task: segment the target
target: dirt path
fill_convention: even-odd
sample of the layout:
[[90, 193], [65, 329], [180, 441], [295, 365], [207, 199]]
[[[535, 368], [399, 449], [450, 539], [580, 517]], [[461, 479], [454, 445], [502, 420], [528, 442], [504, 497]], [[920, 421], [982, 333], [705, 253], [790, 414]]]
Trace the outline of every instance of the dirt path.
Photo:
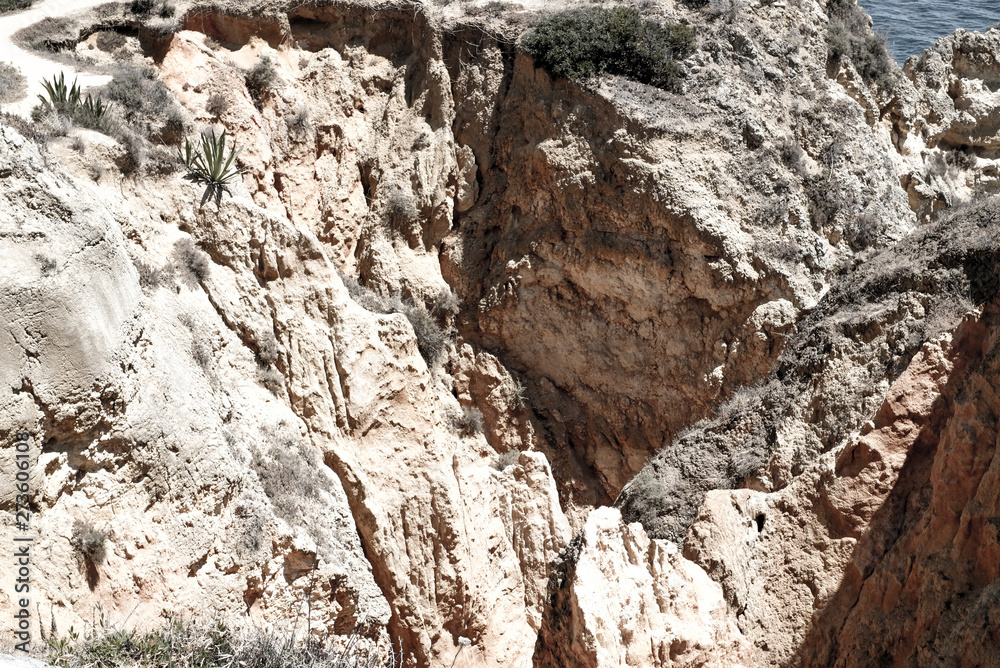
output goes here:
[[83, 88], [104, 84], [111, 78], [106, 75], [80, 74], [70, 65], [48, 60], [24, 49], [12, 42], [11, 37], [17, 31], [46, 17], [65, 16], [72, 13], [106, 3], [108, 0], [43, 0], [28, 9], [0, 17], [0, 62], [6, 62], [14, 65], [27, 77], [28, 83], [26, 96], [17, 102], [0, 105], [1, 110], [27, 117], [38, 101], [37, 95], [44, 92], [41, 82], [61, 72], [65, 72], [67, 80], [71, 81], [76, 77]]

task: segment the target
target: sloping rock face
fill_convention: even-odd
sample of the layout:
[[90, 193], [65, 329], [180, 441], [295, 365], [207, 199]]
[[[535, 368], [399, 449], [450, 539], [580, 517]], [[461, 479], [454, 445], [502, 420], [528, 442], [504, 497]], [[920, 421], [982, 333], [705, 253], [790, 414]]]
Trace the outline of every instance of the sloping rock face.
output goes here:
[[[755, 646], [754, 665], [865, 665], [896, 661], [899, 665], [977, 665], [997, 649], [995, 638], [981, 630], [997, 612], [991, 566], [993, 501], [990, 494], [994, 420], [981, 405], [995, 328], [998, 204], [995, 198], [977, 207], [960, 211], [865, 264], [849, 276], [801, 324], [772, 380], [755, 399], [723, 407], [718, 418], [695, 427], [684, 445], [739, 453], [748, 442], [771, 443], [767, 464], [745, 482], [750, 489], [709, 491], [683, 541], [683, 553], [721, 583], [739, 628]], [[665, 451], [649, 466], [647, 487], [628, 491], [624, 506], [634, 510], [641, 494], [671, 494], [672, 476], [663, 476], [673, 455]], [[981, 646], [973, 646], [963, 638], [974, 627]], [[652, 529], [672, 526], [653, 517], [646, 522]], [[823, 425], [826, 420], [840, 424], [839, 431]]]
[[700, 568], [680, 556], [677, 546], [669, 542], [649, 539], [639, 524], [625, 525], [616, 509], [602, 508], [591, 512], [581, 534], [564, 550], [550, 585], [551, 604], [539, 636], [534, 666], [732, 666], [750, 665], [750, 646], [731, 619], [720, 587]]
[[[4, 264], [3, 425], [6, 452], [12, 449], [16, 431], [30, 432], [33, 557], [31, 570], [33, 611], [65, 630], [100, 602], [111, 615], [138, 606], [141, 617], [154, 619], [164, 612], [193, 615], [207, 609], [247, 612], [260, 621], [276, 622], [300, 603], [314, 569], [324, 594], [317, 597], [313, 623], [330, 630], [386, 620], [390, 611], [365, 559], [342, 486], [303, 443], [297, 416], [254, 381], [255, 357], [219, 316], [203, 284], [226, 290], [226, 278], [190, 245], [171, 276], [160, 274], [158, 289], [149, 289], [149, 266], [141, 278], [132, 256], [157, 246], [168, 256], [174, 240], [191, 240], [176, 229], [149, 234], [147, 209], [117, 201], [99, 188], [75, 180], [14, 131], [4, 127], [0, 148], [6, 168], [0, 217], [8, 263]], [[97, 559], [75, 548], [80, 526], [106, 534], [106, 559]], [[2, 503], [6, 513], [14, 510], [14, 457], [4, 457]], [[303, 496], [268, 500], [269, 488], [290, 484], [299, 480]], [[3, 523], [3, 539], [13, 539], [14, 521]], [[12, 606], [13, 587], [4, 590], [4, 606]], [[32, 619], [36, 639], [40, 619]]]
[[[648, 8], [650, 16], [694, 24], [700, 39], [682, 94], [665, 93], [609, 76], [583, 86], [553, 79], [518, 50], [511, 34], [538, 18], [545, 4], [482, 8], [486, 18], [420, 4], [232, 2], [193, 7], [154, 52], [159, 74], [197, 125], [221, 124], [239, 141], [246, 175], [221, 208], [196, 206], [199, 193], [174, 173], [98, 187], [87, 182], [88, 164], [57, 139], [47, 156], [4, 126], [2, 237], [10, 261], [2, 271], [1, 436], [25, 429], [33, 434], [38, 615], [68, 629], [101, 603], [110, 615], [150, 623], [167, 610], [193, 614], [206, 608], [279, 628], [307, 615], [313, 632], [341, 634], [366, 624], [401, 642], [406, 666], [645, 666], [841, 664], [894, 652], [920, 666], [939, 656], [974, 663], [977, 614], [991, 613], [992, 449], [969, 446], [992, 433], [971, 415], [988, 407], [996, 255], [994, 203], [958, 216], [876, 254], [914, 228], [892, 123], [872, 111], [885, 100], [859, 82], [850, 65], [828, 72], [824, 4], [805, 0], [713, 13], [670, 1]], [[273, 85], [252, 95], [243, 75], [267, 56], [276, 66]], [[108, 535], [105, 562], [80, 549], [79, 531], [89, 526]], [[10, 457], [0, 470], [0, 510], [15, 508]], [[877, 607], [896, 603], [920, 623], [880, 618]], [[87, 135], [109, 166], [122, 149]], [[968, 463], [983, 483], [954, 480]], [[221, 113], [207, 110], [213, 94], [229, 103]]]
[[[783, 338], [803, 310], [814, 306], [835, 269], [866, 248], [899, 237], [914, 224], [888, 155], [892, 143], [886, 128], [870, 128], [861, 109], [838, 82], [828, 77], [825, 37], [825, 16], [820, 4], [805, 2], [742, 9], [731, 18], [714, 18], [675, 2], [648, 8], [652, 15], [697, 24], [700, 53], [691, 57], [683, 95], [674, 95], [611, 77], [588, 89], [550, 78], [494, 38], [466, 33], [449, 59], [456, 99], [476, 99], [475, 111], [458, 108], [455, 138], [474, 149], [482, 182], [479, 204], [459, 217], [458, 234], [447, 238], [442, 261], [444, 275], [470, 310], [462, 331], [530, 380], [531, 397], [545, 442], [555, 446], [559, 462], [571, 457], [596, 474], [602, 492], [595, 500], [612, 500], [652, 453], [740, 386], [766, 376], [783, 348]], [[479, 102], [484, 86], [498, 91], [488, 106]], [[556, 470], [574, 471], [572, 460]]]

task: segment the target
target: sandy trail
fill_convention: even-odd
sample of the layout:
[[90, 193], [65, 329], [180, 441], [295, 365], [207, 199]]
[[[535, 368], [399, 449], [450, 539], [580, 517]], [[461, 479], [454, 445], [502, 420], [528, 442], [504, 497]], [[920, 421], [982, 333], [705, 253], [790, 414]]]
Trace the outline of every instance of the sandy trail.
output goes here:
[[28, 9], [0, 17], [0, 62], [5, 62], [15, 65], [27, 78], [27, 92], [25, 97], [16, 102], [0, 105], [0, 110], [28, 117], [31, 109], [38, 103], [37, 95], [44, 93], [41, 81], [64, 71], [68, 83], [76, 77], [83, 88], [105, 84], [111, 78], [106, 75], [81, 74], [70, 65], [48, 60], [22, 48], [12, 42], [11, 37], [17, 31], [46, 17], [64, 16], [82, 10], [106, 3], [108, 0], [43, 0]]

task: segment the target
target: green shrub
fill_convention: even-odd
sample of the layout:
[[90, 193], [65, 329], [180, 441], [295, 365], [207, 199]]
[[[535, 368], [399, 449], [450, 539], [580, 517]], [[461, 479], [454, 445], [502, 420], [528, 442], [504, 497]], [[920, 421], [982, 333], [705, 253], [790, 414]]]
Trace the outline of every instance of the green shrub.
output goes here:
[[0, 0], [0, 14], [27, 8], [31, 7], [33, 3], [33, 0]]
[[79, 36], [79, 31], [75, 28], [75, 23], [64, 17], [53, 17], [49, 16], [16, 32], [13, 36], [13, 41], [21, 45], [36, 51], [57, 51], [65, 46], [75, 44]]
[[106, 86], [106, 94], [110, 100], [119, 104], [126, 119], [131, 123], [157, 118], [166, 113], [175, 103], [169, 90], [163, 82], [157, 78], [156, 70], [148, 66], [137, 67], [130, 65], [121, 65], [115, 69], [111, 82]]
[[95, 42], [98, 49], [107, 53], [112, 53], [120, 49], [126, 45], [127, 40], [124, 34], [111, 30], [103, 30], [97, 33]]
[[578, 81], [582, 79], [604, 73], [617, 74], [667, 90], [675, 90], [679, 87], [681, 75], [676, 61], [684, 58], [693, 51], [695, 34], [692, 28], [678, 24], [663, 24], [641, 18], [638, 10], [628, 7], [615, 7], [610, 9], [598, 8], [560, 12], [545, 19], [523, 41], [524, 48], [552, 75]]
[[200, 147], [193, 145], [190, 140], [185, 140], [183, 150], [178, 149], [180, 159], [188, 170], [187, 179], [193, 182], [205, 184], [206, 189], [201, 201], [201, 207], [211, 198], [215, 199], [217, 209], [220, 205], [223, 192], [232, 194], [228, 187], [246, 170], [239, 169], [234, 162], [242, 150], [233, 143], [226, 155], [226, 131], [217, 137], [213, 128], [209, 133], [202, 133]]
[[152, 12], [154, 5], [154, 0], [132, 0], [129, 6], [129, 11], [134, 14], [141, 16], [147, 16]]
[[893, 89], [898, 79], [898, 72], [887, 48], [885, 35], [871, 31], [869, 15], [853, 0], [830, 0], [827, 7], [829, 18], [827, 34], [828, 57], [833, 60], [849, 59], [866, 83], [875, 84], [889, 90]]
[[176, 10], [173, 5], [164, 3], [160, 7], [158, 11], [159, 17], [165, 19], [174, 17]]

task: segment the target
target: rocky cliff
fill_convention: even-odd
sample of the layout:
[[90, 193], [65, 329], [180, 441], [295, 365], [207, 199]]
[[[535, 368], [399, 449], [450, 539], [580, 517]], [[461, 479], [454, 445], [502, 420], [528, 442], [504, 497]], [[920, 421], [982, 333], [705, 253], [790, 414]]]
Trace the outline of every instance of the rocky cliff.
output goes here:
[[[79, 128], [35, 142], [26, 123], [9, 117], [2, 126], [3, 234], [0, 444], [12, 454], [16, 432], [31, 433], [32, 633], [85, 623], [97, 605], [113, 619], [148, 625], [165, 613], [219, 616], [303, 634], [344, 636], [359, 628], [375, 643], [398, 645], [408, 666], [922, 665], [988, 665], [995, 647], [997, 522], [990, 367], [997, 287], [996, 202], [969, 201], [992, 188], [998, 34], [956, 34], [898, 73], [891, 90], [827, 49], [831, 5], [813, 0], [757, 4], [661, 2], [643, 7], [645, 17], [693, 26], [698, 48], [683, 63], [682, 88], [669, 92], [611, 75], [574, 83], [538, 68], [517, 39], [555, 8], [543, 3], [257, 2], [178, 5], [173, 22], [106, 5], [65, 19], [58, 45], [82, 67], [144, 64], [176, 113], [148, 126], [158, 141], [214, 124], [239, 143], [242, 177], [216, 207], [152, 146]], [[1, 540], [15, 537], [14, 455], [0, 461]], [[13, 583], [3, 583], [0, 609], [14, 611]], [[85, 545], [94, 534], [106, 539], [101, 559]]]

